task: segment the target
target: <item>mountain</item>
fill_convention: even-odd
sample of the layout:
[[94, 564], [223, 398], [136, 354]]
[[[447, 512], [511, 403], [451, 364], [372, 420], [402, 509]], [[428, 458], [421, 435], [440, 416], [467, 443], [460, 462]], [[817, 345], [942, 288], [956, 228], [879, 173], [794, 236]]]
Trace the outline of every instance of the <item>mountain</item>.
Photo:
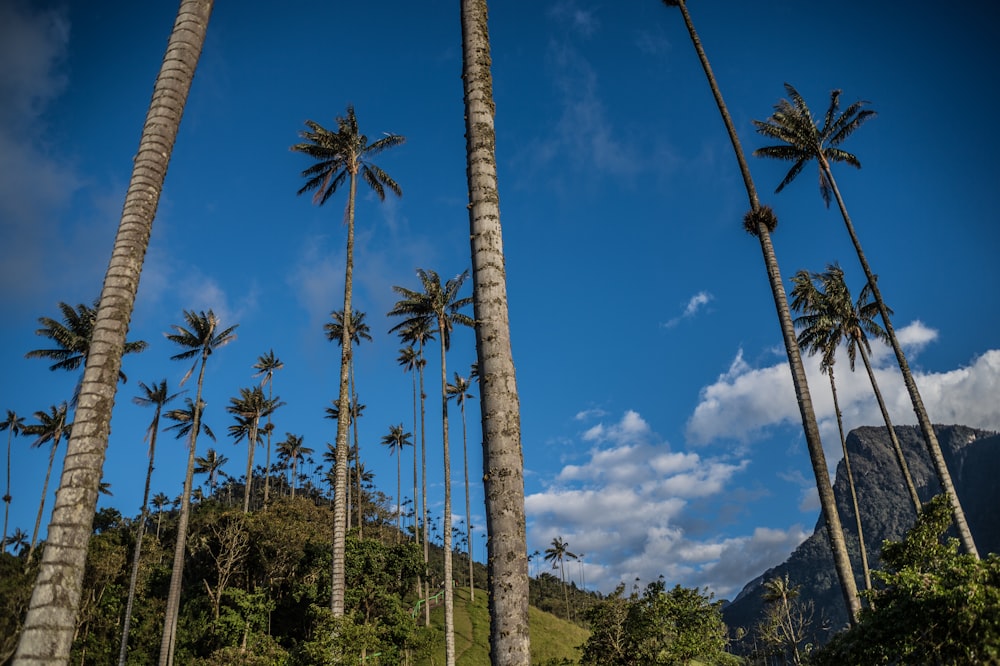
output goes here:
[[[723, 609], [723, 617], [730, 629], [745, 628], [748, 633], [742, 644], [747, 648], [753, 640], [753, 628], [763, 615], [763, 582], [787, 574], [792, 585], [800, 585], [800, 599], [815, 603], [812, 642], [823, 643], [831, 633], [847, 625], [848, 619], [827, 539], [825, 521], [820, 517], [814, 532], [785, 561], [748, 583], [734, 600]], [[879, 551], [884, 540], [899, 541], [914, 523], [915, 515], [885, 427], [861, 427], [850, 432], [846, 442], [857, 493], [870, 569], [879, 569]], [[937, 425], [935, 431], [980, 555], [1000, 551], [1000, 485], [995, 481], [1000, 469], [1000, 434], [958, 425]], [[895, 430], [921, 500], [926, 501], [941, 492], [923, 437], [916, 426], [896, 426]], [[838, 465], [834, 489], [859, 590], [865, 589], [858, 547], [858, 539], [844, 460]]]

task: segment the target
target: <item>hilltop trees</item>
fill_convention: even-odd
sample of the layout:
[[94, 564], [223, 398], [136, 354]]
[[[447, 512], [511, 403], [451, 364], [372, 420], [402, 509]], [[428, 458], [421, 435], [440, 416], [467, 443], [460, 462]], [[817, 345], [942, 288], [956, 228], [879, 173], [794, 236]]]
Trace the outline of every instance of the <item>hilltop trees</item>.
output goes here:
[[[299, 133], [304, 142], [292, 146], [291, 151], [304, 153], [316, 162], [301, 173], [307, 181], [297, 193], [314, 192], [313, 203], [322, 206], [347, 180], [349, 189], [345, 213], [347, 232], [343, 316], [345, 321], [351, 321], [354, 249], [355, 199], [359, 175], [382, 201], [387, 189], [401, 197], [401, 188], [394, 180], [370, 160], [386, 150], [404, 143], [405, 139], [402, 135], [388, 134], [370, 144], [366, 135], [360, 133], [353, 105], [349, 105], [345, 116], [336, 118], [337, 130], [332, 131], [311, 120], [305, 121], [308, 129]], [[344, 554], [346, 534], [347, 440], [347, 419], [338, 419], [336, 443], [333, 558], [333, 587], [331, 597], [331, 609], [335, 618], [344, 616]], [[348, 384], [352, 353], [350, 326], [342, 326], [341, 359], [338, 406], [341, 415], [349, 412], [351, 399]]]

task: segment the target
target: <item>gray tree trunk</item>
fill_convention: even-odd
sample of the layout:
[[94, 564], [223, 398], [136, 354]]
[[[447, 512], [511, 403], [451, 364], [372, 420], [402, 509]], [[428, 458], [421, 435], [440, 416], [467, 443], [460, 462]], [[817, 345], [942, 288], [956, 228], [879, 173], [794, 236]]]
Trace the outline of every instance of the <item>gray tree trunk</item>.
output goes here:
[[76, 424], [71, 435], [48, 534], [47, 543], [13, 664], [20, 666], [68, 663], [81, 595], [87, 547], [91, 535], [122, 354], [153, 221], [185, 104], [204, 41], [214, 0], [182, 0], [149, 107], [95, 321], [94, 330], [75, 415]]

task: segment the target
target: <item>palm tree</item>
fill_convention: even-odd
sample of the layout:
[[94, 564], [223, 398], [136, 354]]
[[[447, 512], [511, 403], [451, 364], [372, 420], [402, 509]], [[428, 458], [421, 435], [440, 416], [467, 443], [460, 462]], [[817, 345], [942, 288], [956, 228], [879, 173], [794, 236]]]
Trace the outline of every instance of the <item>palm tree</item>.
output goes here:
[[79, 425], [68, 443], [63, 476], [51, 518], [62, 528], [49, 536], [15, 656], [15, 662], [69, 660], [83, 586], [88, 543], [91, 534], [118, 377], [142, 267], [169, 161], [212, 11], [213, 0], [182, 0], [154, 89], [137, 151], [133, 160], [133, 169], [95, 320], [93, 338], [80, 391], [80, 406], [74, 417]]
[[[353, 430], [355, 438], [355, 447], [348, 450], [348, 466], [352, 460], [356, 460], [357, 446], [357, 427], [356, 422], [366, 409], [366, 405], [360, 404], [356, 395], [352, 398], [350, 410], [347, 414], [347, 425]], [[361, 489], [359, 484], [355, 487], [358, 500], [352, 506], [352, 484], [348, 483], [346, 490], [345, 504], [347, 508], [346, 513], [346, 528], [349, 532], [352, 526], [351, 507], [355, 509], [359, 527], [358, 537], [362, 539], [362, 510], [360, 504]], [[336, 403], [332, 402], [331, 407], [326, 408], [327, 417], [332, 420], [339, 420], [340, 411]], [[332, 462], [335, 466], [336, 456], [334, 451]]]
[[[343, 314], [346, 320], [351, 321], [352, 304], [355, 201], [358, 175], [368, 184], [380, 199], [384, 201], [386, 188], [401, 197], [401, 188], [391, 177], [370, 160], [381, 153], [404, 142], [404, 136], [387, 134], [373, 143], [368, 143], [368, 137], [360, 133], [353, 106], [348, 105], [346, 116], [337, 118], [338, 131], [332, 131], [311, 120], [306, 120], [307, 130], [299, 133], [304, 142], [292, 146], [290, 150], [303, 153], [317, 162], [301, 173], [307, 182], [297, 193], [314, 192], [313, 203], [323, 205], [346, 180], [350, 187], [344, 216], [348, 228], [347, 236]], [[346, 529], [345, 491], [347, 480], [347, 420], [338, 420], [336, 445], [337, 455], [335, 470], [337, 480], [334, 501], [334, 522], [331, 609], [335, 618], [344, 616]], [[351, 339], [348, 327], [344, 327], [342, 334], [341, 362], [338, 406], [344, 414], [350, 409], [349, 372], [352, 355]]]
[[447, 391], [449, 398], [454, 398], [460, 407], [462, 419], [463, 449], [463, 461], [465, 492], [466, 526], [466, 537], [469, 559], [470, 600], [474, 600], [473, 565], [471, 548], [472, 542], [472, 531], [469, 475], [468, 466], [467, 435], [465, 411], [466, 398], [475, 398], [469, 392], [470, 380], [461, 376], [455, 371], [454, 376], [454, 383], [447, 385]]
[[473, 327], [473, 319], [459, 311], [473, 302], [471, 297], [459, 298], [459, 293], [468, 275], [468, 270], [442, 284], [441, 278], [436, 272], [416, 269], [423, 291], [415, 291], [398, 285], [392, 288], [402, 297], [388, 314], [392, 316], [406, 317], [406, 321], [430, 319], [437, 324], [436, 332], [439, 336], [441, 365], [442, 440], [443, 446], [445, 499], [443, 511], [444, 515], [443, 536], [444, 561], [446, 660], [448, 666], [453, 666], [455, 659], [453, 591], [452, 587], [451, 512], [451, 481], [448, 427], [448, 406], [446, 353], [450, 346], [451, 333], [455, 324]]
[[286, 462], [290, 461], [291, 469], [291, 496], [294, 497], [296, 487], [295, 483], [297, 476], [297, 465], [299, 461], [304, 459], [307, 455], [314, 452], [313, 448], [305, 447], [303, 443], [304, 439], [303, 436], [286, 433], [286, 439], [278, 443], [278, 456]]
[[207, 474], [210, 492], [209, 496], [214, 497], [216, 491], [217, 481], [223, 465], [228, 462], [228, 458], [220, 454], [213, 448], [209, 448], [205, 456], [196, 457], [194, 474]]
[[792, 655], [792, 664], [797, 666], [802, 663], [795, 634], [793, 630], [797, 623], [793, 618], [792, 609], [792, 601], [799, 596], [801, 586], [792, 586], [787, 573], [782, 577], [771, 578], [763, 583], [764, 592], [762, 597], [765, 603], [774, 604], [780, 617], [780, 623], [786, 627], [788, 631], [783, 632], [784, 644], [784, 650], [790, 648]]
[[170, 498], [164, 493], [160, 492], [153, 496], [149, 503], [157, 510], [157, 529], [156, 538], [159, 539], [163, 508], [170, 503]]
[[798, 345], [810, 355], [821, 354], [820, 370], [828, 375], [840, 440], [858, 535], [860, 555], [866, 589], [871, 590], [871, 578], [855, 484], [844, 432], [842, 414], [839, 404], [834, 371], [837, 350], [848, 335], [847, 327], [854, 311], [854, 306], [842, 278], [838, 290], [834, 284], [824, 289], [818, 288], [813, 281], [819, 278], [802, 269], [792, 277], [792, 309], [803, 314], [793, 321], [799, 329]]
[[[133, 555], [128, 596], [125, 612], [119, 656], [119, 666], [125, 666], [131, 622], [131, 617], [138, 577], [141, 552], [148, 514], [151, 479], [154, 468], [155, 449], [161, 413], [164, 406], [176, 398], [180, 393], [170, 394], [165, 378], [158, 383], [154, 382], [149, 385], [139, 382], [141, 394], [133, 398], [133, 402], [139, 406], [154, 406], [154, 416], [144, 438], [149, 442], [148, 455], [148, 462], [141, 513], [137, 528], [135, 549]], [[158, 521], [157, 538], [159, 535], [159, 523]]]
[[8, 546], [12, 547], [12, 553], [19, 557], [24, 556], [29, 545], [28, 534], [20, 528], [16, 528], [9, 538], [5, 538], [3, 546], [4, 552]]
[[402, 533], [401, 520], [401, 507], [402, 503], [401, 490], [401, 458], [403, 453], [403, 449], [407, 446], [412, 446], [411, 434], [404, 431], [403, 423], [390, 426], [389, 433], [383, 436], [381, 440], [382, 444], [389, 448], [390, 454], [395, 454], [397, 459], [397, 494], [396, 498], [397, 512], [397, 536]]
[[244, 513], [249, 513], [249, 507], [253, 476], [253, 460], [256, 445], [261, 444], [260, 420], [270, 414], [282, 404], [279, 398], [266, 398], [260, 385], [249, 388], [241, 388], [239, 397], [230, 398], [230, 404], [225, 410], [235, 415], [237, 423], [229, 427], [229, 434], [235, 438], [235, 444], [246, 438], [248, 443], [248, 454], [246, 480], [244, 492]]
[[[365, 322], [365, 313], [360, 311], [351, 312], [349, 327], [347, 333], [351, 340], [352, 346], [352, 353], [349, 372], [349, 391], [353, 403], [357, 405], [358, 399], [356, 390], [353, 355], [353, 348], [359, 346], [362, 340], [371, 341], [370, 329]], [[345, 331], [344, 326], [346, 319], [343, 310], [331, 312], [332, 321], [324, 325], [328, 340], [335, 341], [342, 346]], [[351, 422], [354, 442], [353, 455], [356, 461], [360, 459], [358, 425], [357, 414], [352, 414]], [[358, 518], [359, 538], [363, 538], [363, 521], [360, 512], [362, 507], [358, 501]], [[359, 499], [361, 495], [360, 480], [356, 488]], [[348, 530], [350, 527], [350, 521], [348, 517]]]
[[[411, 344], [400, 349], [400, 355], [396, 360], [406, 371], [411, 373], [413, 400], [413, 417], [414, 433], [417, 428], [417, 369], [420, 362], [420, 358], [414, 346]], [[420, 535], [418, 527], [418, 479], [416, 446], [414, 442], [413, 449], [413, 523], [414, 535], [419, 545]]]
[[491, 663], [527, 666], [531, 661], [528, 622], [528, 573], [519, 403], [511, 344], [495, 151], [496, 143], [490, 50], [486, 0], [460, 0], [462, 39], [470, 232], [477, 361], [484, 374], [481, 390], [481, 416], [484, 457], [488, 548]]
[[554, 569], [558, 565], [564, 590], [564, 598], [566, 606], [567, 619], [570, 619], [570, 608], [568, 600], [568, 589], [566, 583], [564, 564], [566, 560], [574, 560], [579, 557], [568, 549], [568, 544], [560, 535], [553, 539], [551, 547], [547, 548], [544, 552], [544, 560], [547, 562], [552, 562]]
[[793, 161], [793, 165], [778, 187], [778, 192], [799, 174], [808, 162], [815, 159], [819, 165], [821, 194], [828, 207], [831, 194], [835, 198], [884, 325], [884, 329], [897, 360], [931, 459], [943, 490], [949, 499], [959, 537], [965, 550], [975, 557], [980, 557], [931, 422], [892, 324], [889, 310], [883, 299], [874, 274], [864, 252], [832, 172], [831, 163], [842, 162], [860, 169], [859, 159], [839, 147], [854, 131], [875, 114], [873, 110], [864, 108], [867, 102], [859, 100], [839, 114], [840, 90], [833, 90], [822, 128], [818, 127], [806, 103], [793, 86], [786, 83], [785, 88], [792, 101], [781, 99], [767, 121], [754, 121], [758, 133], [782, 143], [754, 150], [755, 156]]
[[47, 443], [51, 443], [47, 470], [43, 486], [39, 509], [32, 535], [28, 553], [28, 560], [30, 561], [36, 547], [46, 499], [48, 486], [56, 452], [64, 431], [70, 432], [73, 424], [67, 421], [67, 405], [64, 401], [58, 406], [51, 406], [48, 412], [42, 411], [36, 411], [34, 415], [38, 423], [24, 426], [23, 433], [38, 437], [31, 444], [31, 448], [39, 448]]
[[777, 219], [770, 207], [761, 204], [734, 125], [684, 0], [663, 0], [666, 6], [679, 8], [731, 142], [748, 197], [750, 211], [744, 216], [744, 228], [759, 241], [788, 359], [810, 460], [816, 483], [823, 517], [827, 527], [827, 535], [848, 614], [853, 625], [860, 610], [860, 603], [826, 461], [805, 372], [779, 267], [771, 238], [771, 234], [777, 226]]
[[7, 410], [7, 414], [6, 419], [0, 422], [0, 432], [8, 430], [8, 437], [6, 461], [6, 484], [3, 499], [5, 506], [4, 517], [3, 534], [2, 539], [6, 540], [8, 526], [9, 510], [12, 499], [10, 492], [11, 447], [13, 437], [20, 435], [24, 427], [24, 418], [19, 416], [13, 410]]
[[207, 312], [184, 311], [185, 326], [172, 325], [174, 332], [166, 334], [167, 339], [183, 348], [183, 352], [170, 356], [172, 360], [196, 359], [182, 380], [182, 384], [198, 369], [196, 396], [193, 402], [188, 400], [190, 421], [178, 421], [178, 431], [180, 436], [186, 433], [190, 435], [187, 465], [178, 523], [178, 531], [166, 608], [164, 629], [160, 652], [160, 666], [172, 666], [173, 662], [184, 562], [192, 489], [197, 437], [201, 429], [201, 416], [205, 405], [202, 399], [203, 381], [208, 357], [217, 350], [234, 340], [236, 325], [222, 330], [214, 313], [210, 308]]
[[[273, 375], [277, 370], [281, 370], [284, 366], [280, 359], [275, 356], [272, 348], [267, 354], [260, 356], [253, 366], [258, 372], [253, 377], [262, 377], [261, 386], [267, 383], [268, 391], [268, 400], [273, 402]], [[271, 411], [267, 415], [267, 422], [264, 428], [267, 440], [266, 446], [265, 479], [263, 503], [266, 508], [269, 501], [269, 485], [271, 468], [270, 459], [272, 446], [271, 439], [273, 428], [271, 417]]]

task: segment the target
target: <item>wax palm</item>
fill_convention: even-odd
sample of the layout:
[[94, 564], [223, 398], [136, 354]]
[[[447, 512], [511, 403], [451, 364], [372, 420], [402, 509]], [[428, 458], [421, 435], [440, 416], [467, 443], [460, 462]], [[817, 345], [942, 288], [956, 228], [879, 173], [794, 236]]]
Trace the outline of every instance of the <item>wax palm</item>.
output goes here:
[[397, 464], [397, 488], [396, 503], [397, 511], [397, 536], [402, 533], [401, 520], [401, 508], [402, 504], [401, 489], [401, 460], [403, 453], [403, 449], [407, 446], [412, 446], [411, 434], [404, 431], [403, 423], [390, 426], [389, 433], [381, 438], [381, 443], [389, 449], [390, 454], [396, 454]]
[[286, 439], [277, 444], [279, 457], [291, 466], [291, 497], [295, 496], [298, 462], [302, 460], [308, 455], [315, 451], [311, 448], [304, 446], [304, 440], [303, 436], [286, 433]]
[[28, 553], [29, 562], [36, 548], [49, 483], [56, 452], [64, 434], [69, 434], [73, 424], [68, 421], [68, 405], [64, 402], [59, 405], [50, 407], [48, 412], [44, 411], [36, 411], [34, 416], [38, 423], [25, 425], [23, 429], [24, 434], [37, 437], [31, 444], [31, 448], [39, 448], [46, 444], [51, 442], [47, 471], [44, 481], [39, 509], [32, 535]]
[[484, 476], [491, 611], [490, 630], [491, 657], [494, 664], [527, 666], [531, 661], [528, 622], [529, 587], [524, 506], [524, 477], [519, 405], [511, 344], [496, 162], [495, 114], [486, 0], [460, 0], [463, 64], [462, 76], [465, 117], [470, 236], [477, 355], [486, 379], [481, 390], [481, 414], [484, 467], [490, 472]]
[[12, 553], [19, 557], [24, 556], [29, 545], [28, 534], [23, 530], [16, 527], [10, 537], [5, 537], [3, 544], [3, 552], [10, 545]]
[[828, 375], [848, 483], [858, 535], [860, 555], [866, 588], [871, 591], [871, 578], [855, 483], [845, 437], [834, 372], [837, 351], [847, 333], [845, 323], [853, 309], [849, 293], [841, 280], [842, 289], [819, 289], [814, 283], [812, 274], [803, 270], [795, 274], [792, 279], [793, 286], [791, 307], [794, 311], [805, 313], [795, 319], [796, 326], [800, 329], [798, 343], [801, 349], [810, 355], [821, 354], [820, 370]]
[[[273, 376], [276, 371], [281, 370], [284, 366], [280, 359], [276, 357], [272, 348], [267, 354], [259, 356], [252, 368], [259, 371], [253, 377], [263, 377], [261, 385], [267, 385], [268, 391], [268, 399], [273, 401]], [[266, 508], [269, 501], [269, 485], [271, 469], [270, 459], [272, 446], [271, 439], [273, 428], [271, 417], [273, 412], [267, 414], [267, 422], [264, 428], [266, 440], [265, 480], [263, 501]]]
[[[386, 188], [400, 197], [401, 189], [397, 183], [371, 160], [383, 152], [404, 142], [406, 138], [390, 133], [370, 144], [366, 135], [360, 133], [353, 106], [348, 106], [346, 115], [337, 119], [337, 131], [332, 131], [311, 120], [306, 121], [307, 130], [300, 132], [303, 142], [292, 146], [290, 150], [303, 153], [316, 162], [301, 173], [307, 181], [297, 193], [314, 192], [313, 202], [321, 206], [347, 181], [349, 189], [345, 215], [347, 235], [343, 313], [346, 321], [351, 321], [352, 305], [355, 204], [358, 175], [364, 180], [380, 199], [384, 201]], [[346, 421], [338, 420], [336, 445], [338, 454], [335, 470], [337, 482], [334, 499], [334, 522], [331, 609], [335, 617], [344, 616], [346, 527], [347, 439]], [[348, 411], [351, 397], [348, 384], [352, 350], [349, 329], [343, 329], [338, 405], [343, 412]]]
[[[359, 527], [359, 538], [362, 538], [362, 518], [360, 502], [361, 490], [358, 484], [353, 485], [349, 483], [346, 487], [346, 493], [345, 504], [347, 508], [345, 512], [346, 518], [346, 529], [350, 531], [352, 524], [351, 509], [352, 505], [351, 499], [353, 494], [360, 500], [353, 503]], [[358, 451], [357, 444], [357, 421], [366, 409], [366, 405], [359, 403], [358, 398], [355, 394], [350, 404], [347, 421], [347, 426], [353, 430], [355, 441], [355, 447], [348, 451], [348, 457], [347, 464], [350, 465], [350, 460], [356, 460]], [[340, 411], [337, 403], [333, 403], [326, 410], [327, 414], [326, 418], [339, 421]], [[335, 458], [332, 463], [336, 464]]]
[[818, 126], [804, 100], [794, 87], [786, 83], [785, 88], [791, 100], [780, 99], [768, 121], [753, 121], [759, 133], [781, 143], [756, 149], [757, 156], [794, 161], [792, 167], [779, 186], [779, 190], [795, 178], [809, 161], [815, 159], [819, 167], [821, 194], [828, 207], [831, 193], [835, 199], [882, 319], [885, 331], [898, 363], [929, 453], [942, 488], [949, 499], [959, 537], [966, 551], [978, 559], [978, 552], [931, 422], [892, 324], [890, 311], [881, 295], [876, 276], [870, 266], [833, 175], [831, 164], [838, 161], [860, 169], [860, 161], [853, 155], [839, 147], [864, 122], [875, 115], [874, 111], [863, 108], [868, 102], [858, 101], [839, 113], [840, 90], [834, 90], [822, 126]]
[[149, 385], [139, 382], [141, 393], [132, 399], [134, 403], [141, 406], [154, 408], [154, 414], [143, 441], [148, 441], [148, 461], [141, 512], [137, 528], [135, 548], [133, 554], [128, 594], [125, 612], [119, 655], [119, 666], [125, 666], [131, 623], [131, 617], [138, 577], [143, 538], [146, 529], [152, 472], [154, 468], [155, 450], [161, 414], [164, 406], [176, 398], [180, 393], [169, 394], [166, 378], [158, 383], [154, 382]]
[[564, 590], [564, 598], [566, 606], [567, 619], [570, 619], [570, 608], [568, 600], [568, 589], [566, 584], [565, 571], [565, 560], [576, 560], [578, 555], [568, 550], [568, 543], [563, 540], [561, 536], [556, 536], [551, 543], [552, 545], [544, 551], [544, 560], [547, 562], [552, 562], [554, 569], [558, 566]]
[[450, 347], [451, 333], [455, 325], [473, 326], [473, 319], [459, 311], [472, 303], [472, 298], [459, 296], [462, 287], [468, 276], [468, 270], [442, 283], [440, 276], [436, 272], [416, 269], [423, 291], [415, 291], [398, 285], [392, 288], [402, 297], [388, 314], [404, 318], [403, 322], [391, 330], [399, 330], [421, 320], [430, 320], [437, 324], [436, 333], [439, 339], [441, 364], [442, 437], [443, 449], [445, 498], [443, 512], [444, 516], [443, 535], [444, 563], [446, 657], [449, 665], [454, 663], [454, 609], [452, 581], [451, 486], [450, 457], [448, 429], [448, 407], [446, 353]]
[[262, 435], [259, 421], [272, 413], [278, 407], [282, 405], [279, 398], [267, 398], [259, 385], [251, 388], [241, 388], [239, 397], [230, 398], [230, 405], [225, 409], [236, 417], [236, 424], [229, 427], [229, 434], [235, 438], [235, 443], [239, 443], [245, 438], [248, 444], [247, 470], [244, 497], [244, 513], [248, 513], [250, 500], [253, 476], [253, 461], [256, 446], [262, 442]]
[[770, 207], [761, 205], [738, 135], [684, 0], [663, 0], [666, 6], [679, 8], [731, 142], [748, 198], [750, 210], [744, 217], [744, 228], [759, 241], [787, 355], [809, 455], [835, 566], [842, 593], [851, 623], [855, 623], [861, 607], [832, 487], [806, 376], [779, 267], [771, 238], [777, 224], [777, 219]]
[[893, 426], [870, 361], [871, 348], [869, 337], [886, 342], [886, 333], [877, 322], [878, 310], [877, 304], [872, 301], [870, 288], [867, 284], [853, 304], [845, 282], [842, 269], [835, 264], [828, 266], [826, 272], [812, 275], [812, 281], [821, 284], [823, 294], [839, 294], [839, 299], [843, 306], [838, 316], [838, 326], [843, 329], [843, 337], [845, 341], [851, 371], [855, 370], [856, 359], [859, 354], [864, 364], [883, 417], [903, 480], [916, 513], [920, 512], [921, 503], [901, 446]]
[[0, 424], [0, 432], [7, 430], [8, 434], [6, 461], [6, 480], [5, 491], [3, 497], [5, 507], [4, 511], [3, 540], [6, 540], [8, 526], [9, 510], [12, 499], [10, 492], [11, 448], [13, 437], [20, 435], [24, 427], [24, 418], [19, 416], [13, 410], [7, 410], [7, 416]]
[[[407, 371], [411, 373], [413, 404], [413, 427], [415, 433], [418, 426], [417, 387], [417, 370], [420, 359], [415, 347], [411, 344], [400, 349], [400, 354], [396, 361]], [[417, 448], [414, 442], [413, 449], [413, 525], [414, 535], [419, 545], [420, 536], [418, 526], [418, 481]]]
[[194, 474], [208, 474], [207, 479], [210, 491], [209, 496], [214, 497], [216, 490], [218, 478], [221, 472], [221, 467], [230, 460], [223, 455], [218, 453], [214, 448], [209, 448], [204, 456], [196, 456]]
[[[332, 321], [325, 324], [324, 329], [327, 333], [328, 340], [335, 341], [342, 346], [345, 333], [350, 337], [352, 346], [352, 353], [349, 374], [349, 392], [355, 404], [358, 399], [356, 390], [353, 349], [359, 346], [362, 340], [371, 341], [370, 329], [365, 322], [365, 313], [360, 311], [352, 311], [350, 319], [350, 323], [346, 332], [344, 328], [345, 321], [344, 310], [331, 312]], [[355, 417], [351, 422], [354, 442], [353, 455], [356, 460], [360, 459], [358, 421]], [[360, 512], [360, 504], [358, 504], [358, 516], [359, 538], [363, 538], [363, 521]], [[361, 497], [361, 489], [359, 484], [356, 488], [357, 496]], [[350, 527], [350, 519], [348, 519], [348, 530]]]
[[166, 607], [163, 637], [161, 644], [160, 665], [172, 663], [176, 635], [190, 508], [197, 438], [201, 428], [201, 419], [205, 404], [202, 400], [202, 396], [205, 368], [210, 355], [235, 339], [236, 325], [223, 329], [212, 309], [205, 312], [184, 311], [185, 326], [172, 325], [173, 333], [166, 333], [166, 338], [184, 350], [172, 356], [173, 361], [194, 359], [194, 363], [182, 380], [182, 385], [198, 367], [196, 396], [193, 402], [188, 400], [190, 421], [178, 420], [177, 429], [180, 435], [188, 434], [190, 438], [184, 485], [182, 493], [177, 538]]
[[469, 559], [470, 599], [474, 599], [473, 569], [471, 548], [472, 544], [472, 532], [469, 476], [468, 465], [467, 434], [465, 408], [466, 399], [476, 397], [469, 393], [470, 381], [454, 372], [454, 382], [448, 385], [446, 390], [450, 399], [454, 399], [460, 407], [462, 420], [463, 462], [465, 493], [466, 525], [466, 537]]
[[[96, 317], [95, 328], [103, 332], [93, 341], [79, 394], [90, 397], [74, 414], [79, 425], [68, 444], [62, 479], [53, 512], [53, 519], [59, 518], [61, 529], [49, 536], [15, 658], [15, 662], [68, 663], [74, 635], [79, 628], [78, 615], [91, 533], [117, 384], [128, 329], [152, 227], [186, 100], [205, 38], [213, 4], [212, 0], [181, 0], [153, 91], [133, 167]], [[172, 664], [172, 655], [164, 655], [166, 661]]]
[[157, 510], [157, 530], [156, 537], [159, 541], [163, 508], [170, 503], [170, 498], [164, 493], [160, 492], [153, 496], [149, 503]]

